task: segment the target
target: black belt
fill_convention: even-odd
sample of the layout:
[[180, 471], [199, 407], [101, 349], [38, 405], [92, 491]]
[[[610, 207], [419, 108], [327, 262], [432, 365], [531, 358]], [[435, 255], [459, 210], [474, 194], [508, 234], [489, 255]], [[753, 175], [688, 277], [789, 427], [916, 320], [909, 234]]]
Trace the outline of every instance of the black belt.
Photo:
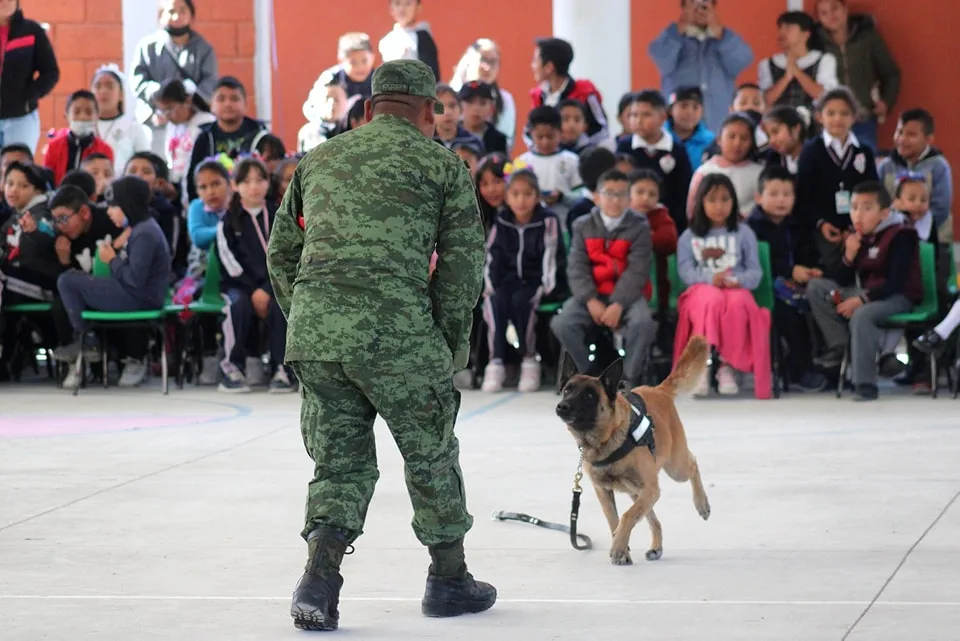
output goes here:
[[492, 519], [500, 521], [517, 521], [553, 530], [569, 533], [572, 547], [577, 550], [588, 550], [592, 548], [592, 542], [588, 536], [577, 533], [577, 526], [582, 490], [580, 483], [582, 476], [582, 453], [574, 479], [569, 526], [553, 522], [545, 521], [533, 516], [521, 513], [502, 511], [497, 511], [492, 514]]

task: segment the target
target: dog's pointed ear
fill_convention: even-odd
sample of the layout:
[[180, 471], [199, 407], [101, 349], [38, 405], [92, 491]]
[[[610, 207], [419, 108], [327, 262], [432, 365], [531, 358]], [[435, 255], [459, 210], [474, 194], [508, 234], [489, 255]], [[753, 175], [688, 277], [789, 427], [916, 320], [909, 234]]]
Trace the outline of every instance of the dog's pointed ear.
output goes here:
[[623, 360], [618, 358], [606, 368], [599, 378], [608, 396], [611, 400], [615, 400], [619, 390], [619, 385], [623, 376]]
[[567, 384], [571, 378], [579, 373], [576, 365], [572, 357], [568, 353], [563, 356], [563, 361], [559, 376], [559, 389], [563, 389]]

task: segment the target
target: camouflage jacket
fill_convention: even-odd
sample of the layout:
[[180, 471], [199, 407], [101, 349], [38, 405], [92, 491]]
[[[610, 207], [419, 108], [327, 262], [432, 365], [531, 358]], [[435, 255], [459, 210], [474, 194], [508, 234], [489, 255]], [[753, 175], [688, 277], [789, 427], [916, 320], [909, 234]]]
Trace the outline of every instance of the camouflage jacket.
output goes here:
[[[380, 115], [364, 126], [334, 138], [315, 148], [300, 162], [279, 209], [267, 252], [268, 268], [276, 299], [288, 322], [286, 361], [393, 362], [399, 367], [464, 367], [467, 361], [473, 309], [481, 292], [484, 258], [484, 234], [474, 187], [464, 163], [454, 154], [423, 135], [413, 124], [397, 116]], [[431, 279], [428, 265], [435, 249], [440, 257]]]

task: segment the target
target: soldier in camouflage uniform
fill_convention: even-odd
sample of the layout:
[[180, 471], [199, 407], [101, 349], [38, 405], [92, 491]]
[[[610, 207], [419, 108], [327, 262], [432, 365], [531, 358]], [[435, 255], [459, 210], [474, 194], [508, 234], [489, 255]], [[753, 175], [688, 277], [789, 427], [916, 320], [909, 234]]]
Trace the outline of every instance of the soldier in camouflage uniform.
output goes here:
[[[473, 308], [482, 288], [484, 236], [473, 184], [462, 160], [432, 140], [435, 114], [444, 111], [436, 99], [433, 72], [419, 60], [385, 62], [373, 75], [371, 99], [365, 104], [368, 124], [319, 145], [300, 162], [277, 215], [268, 250], [268, 267], [277, 302], [289, 321], [286, 358], [301, 384], [301, 429], [306, 448], [316, 465], [309, 487], [304, 531], [310, 557], [294, 594], [291, 612], [297, 627], [316, 630], [337, 629], [341, 559], [360, 534], [378, 477], [373, 427], [377, 413], [385, 419], [404, 459], [406, 484], [414, 509], [413, 530], [432, 557], [421, 611], [428, 616], [452, 616], [489, 609], [497, 599], [494, 586], [474, 580], [464, 561], [463, 538], [474, 522], [467, 510], [454, 426], [461, 400], [451, 377], [467, 362]], [[434, 249], [440, 255], [432, 278], [427, 274]]]

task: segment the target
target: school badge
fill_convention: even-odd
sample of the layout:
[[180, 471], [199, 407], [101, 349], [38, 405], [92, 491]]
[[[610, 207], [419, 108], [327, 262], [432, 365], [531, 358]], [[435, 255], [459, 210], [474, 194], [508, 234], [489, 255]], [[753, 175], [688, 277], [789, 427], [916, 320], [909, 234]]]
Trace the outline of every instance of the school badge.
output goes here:
[[856, 171], [861, 174], [865, 173], [866, 163], [866, 158], [863, 153], [859, 153], [855, 158], [853, 164]]
[[670, 173], [676, 166], [676, 161], [671, 154], [667, 154], [660, 158], [659, 164], [664, 173]]

